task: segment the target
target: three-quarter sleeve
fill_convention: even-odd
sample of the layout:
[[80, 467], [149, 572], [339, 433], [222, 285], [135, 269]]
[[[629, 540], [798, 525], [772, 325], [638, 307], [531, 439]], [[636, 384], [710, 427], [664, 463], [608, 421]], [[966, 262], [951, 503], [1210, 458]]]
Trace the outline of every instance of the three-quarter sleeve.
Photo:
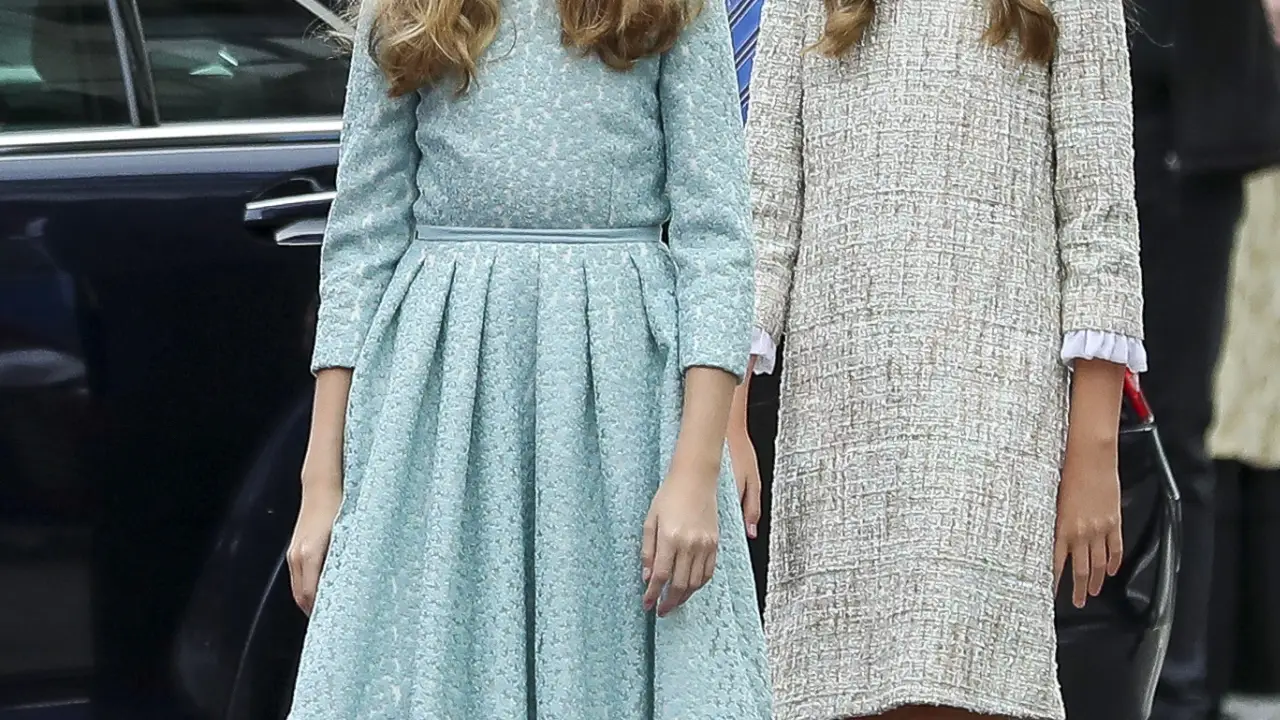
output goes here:
[[721, 368], [741, 377], [745, 372], [750, 347], [753, 298], [753, 262], [745, 149], [727, 11], [722, 0], [707, 0], [701, 12], [661, 60], [659, 91], [666, 155], [666, 191], [672, 208], [668, 236], [677, 272], [677, 303], [679, 315], [679, 353], [682, 367], [705, 366]]
[[356, 32], [344, 110], [335, 199], [330, 211], [320, 258], [320, 300], [312, 365], [313, 372], [332, 367], [352, 368], [396, 265], [411, 243], [414, 228], [413, 205], [417, 197], [416, 173], [420, 157], [415, 140], [417, 93], [391, 99], [388, 84], [369, 52], [367, 13], [363, 13]]
[[1137, 211], [1134, 194], [1132, 93], [1123, 0], [1058, 0], [1053, 7], [1059, 26], [1058, 48], [1051, 70], [1051, 109], [1055, 159], [1055, 189], [1058, 217], [1058, 243], [1062, 274], [1062, 332], [1089, 330], [1141, 340], [1143, 333], [1143, 304]]
[[750, 87], [750, 102], [746, 130], [749, 157], [751, 202], [756, 248], [756, 326], [773, 342], [784, 335], [794, 267], [800, 242], [803, 209], [802, 98], [803, 4], [798, 0], [767, 0], [763, 6]]

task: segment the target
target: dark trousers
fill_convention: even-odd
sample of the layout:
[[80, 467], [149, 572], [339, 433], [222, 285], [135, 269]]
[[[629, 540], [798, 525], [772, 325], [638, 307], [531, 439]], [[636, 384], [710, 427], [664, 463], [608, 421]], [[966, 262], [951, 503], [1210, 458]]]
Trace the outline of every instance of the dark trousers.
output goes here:
[[1172, 142], [1172, 124], [1160, 107], [1136, 109], [1135, 153], [1145, 295], [1145, 327], [1150, 369], [1141, 380], [1160, 426], [1169, 462], [1183, 497], [1183, 532], [1182, 555], [1174, 625], [1151, 720], [1206, 720], [1212, 711], [1207, 682], [1209, 603], [1214, 557], [1214, 466], [1205, 452], [1204, 438], [1212, 413], [1212, 377], [1221, 341], [1230, 257], [1243, 200], [1243, 177], [1238, 174], [1199, 175], [1182, 173]]
[[1208, 689], [1213, 713], [1217, 714], [1223, 696], [1231, 689], [1260, 694], [1280, 692], [1280, 564], [1280, 470], [1262, 470], [1234, 462], [1218, 463], [1217, 513], [1214, 578], [1211, 605]]

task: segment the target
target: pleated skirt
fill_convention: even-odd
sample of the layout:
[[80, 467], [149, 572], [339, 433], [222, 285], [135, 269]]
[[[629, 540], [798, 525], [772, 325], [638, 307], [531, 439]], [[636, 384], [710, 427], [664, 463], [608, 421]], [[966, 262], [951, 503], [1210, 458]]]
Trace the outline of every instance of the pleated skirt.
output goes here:
[[661, 620], [643, 611], [640, 551], [643, 523], [674, 446], [682, 399], [682, 371], [678, 363], [674, 265], [655, 228], [599, 231], [505, 231], [458, 228], [419, 228], [419, 237], [398, 265], [354, 370], [346, 432], [344, 495], [304, 646], [291, 720], [765, 720], [771, 713], [764, 645], [736, 491], [726, 462], [720, 479], [721, 546], [715, 578], [675, 613]]

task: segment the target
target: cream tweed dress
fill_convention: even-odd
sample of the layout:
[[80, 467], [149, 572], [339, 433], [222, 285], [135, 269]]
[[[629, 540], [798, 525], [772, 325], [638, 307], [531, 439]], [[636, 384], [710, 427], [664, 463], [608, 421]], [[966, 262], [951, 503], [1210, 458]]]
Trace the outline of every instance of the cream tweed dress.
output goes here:
[[754, 72], [748, 134], [758, 241], [757, 322], [763, 332], [787, 340], [777, 447], [766, 624], [778, 720], [860, 717], [904, 705], [941, 705], [1021, 719], [1064, 717], [1056, 676], [1051, 563], [1057, 487], [1065, 434], [1067, 371], [1061, 360], [1064, 335], [1082, 330], [1141, 339], [1142, 309], [1136, 208], [1133, 200], [1131, 91], [1123, 0], [1052, 0], [1061, 38], [1051, 69], [1019, 62], [1015, 45], [992, 49], [981, 40], [989, 18], [984, 0], [880, 0], [866, 38], [840, 62], [802, 50], [817, 40], [825, 16], [821, 0], [766, 0]]

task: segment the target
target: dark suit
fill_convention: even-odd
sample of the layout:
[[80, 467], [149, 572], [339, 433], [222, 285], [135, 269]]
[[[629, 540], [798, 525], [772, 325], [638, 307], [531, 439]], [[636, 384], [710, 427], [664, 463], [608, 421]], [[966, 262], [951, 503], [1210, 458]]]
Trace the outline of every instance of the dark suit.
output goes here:
[[1135, 114], [1135, 161], [1146, 306], [1146, 342], [1151, 367], [1142, 382], [1160, 425], [1172, 468], [1183, 495], [1184, 544], [1174, 627], [1151, 720], [1205, 720], [1217, 712], [1206, 686], [1208, 608], [1213, 562], [1215, 468], [1206, 455], [1203, 438], [1212, 413], [1211, 384], [1224, 321], [1227, 276], [1235, 229], [1241, 212], [1244, 175], [1280, 161], [1280, 86], [1277, 79], [1277, 51], [1271, 42], [1260, 0], [1136, 0], [1132, 44]]

